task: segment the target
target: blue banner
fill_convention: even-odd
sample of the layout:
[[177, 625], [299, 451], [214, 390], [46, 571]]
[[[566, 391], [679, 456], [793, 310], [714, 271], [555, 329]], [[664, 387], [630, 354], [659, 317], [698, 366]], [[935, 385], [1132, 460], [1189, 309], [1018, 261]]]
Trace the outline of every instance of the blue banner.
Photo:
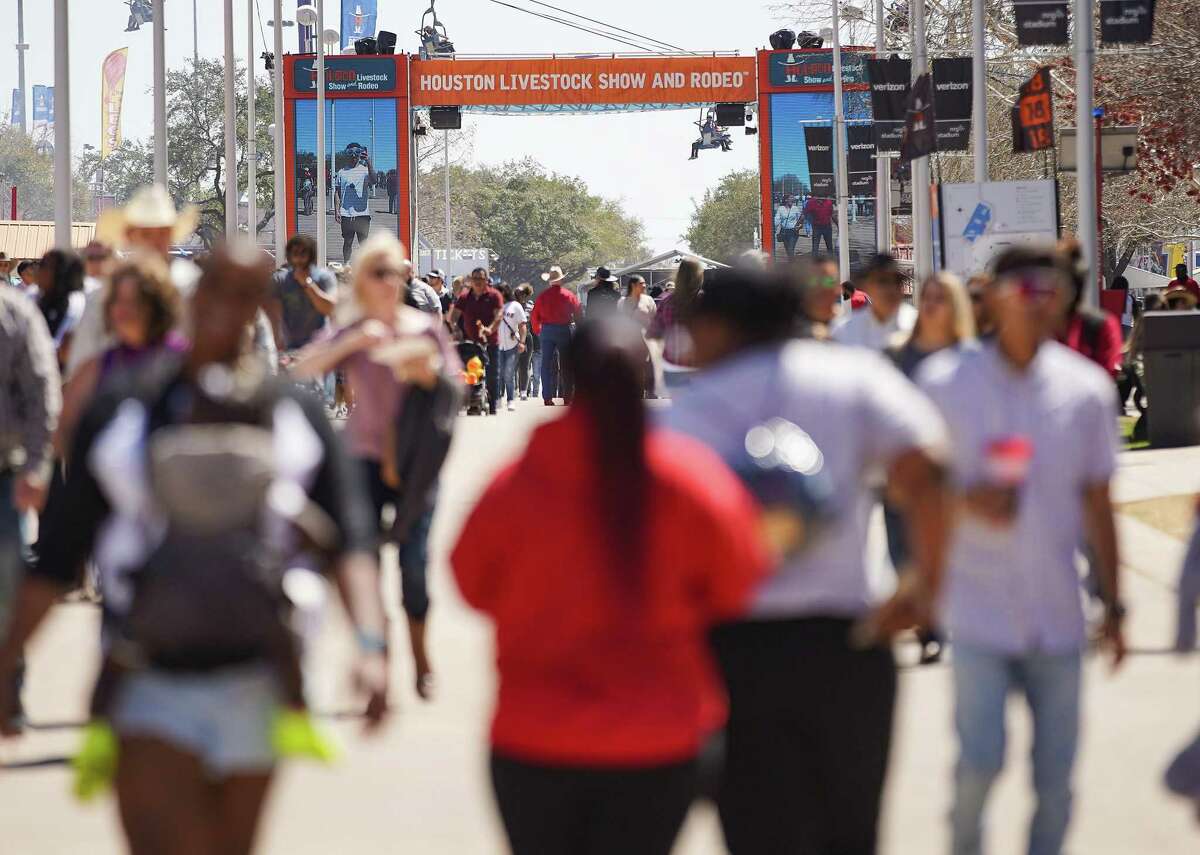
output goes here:
[[47, 87], [47, 123], [51, 126], [55, 125], [55, 87]]
[[49, 124], [51, 115], [50, 88], [43, 85], [33, 85], [32, 90], [32, 120], [34, 128], [44, 125]]
[[367, 37], [374, 37], [377, 26], [377, 0], [341, 0], [341, 40], [343, 49], [353, 48], [355, 41]]
[[12, 98], [11, 124], [15, 126], [24, 127], [24, 106], [19, 89], [13, 89]]

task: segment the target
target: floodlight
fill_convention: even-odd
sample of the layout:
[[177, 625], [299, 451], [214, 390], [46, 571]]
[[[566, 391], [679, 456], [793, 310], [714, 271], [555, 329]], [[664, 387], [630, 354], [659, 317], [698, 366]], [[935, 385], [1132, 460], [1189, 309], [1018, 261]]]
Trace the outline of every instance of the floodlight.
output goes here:
[[379, 31], [377, 35], [377, 45], [379, 54], [388, 55], [394, 54], [397, 40], [396, 33], [388, 31]]
[[792, 48], [796, 41], [796, 34], [791, 29], [780, 29], [770, 35], [769, 41], [773, 49], [778, 50], [787, 50]]
[[378, 53], [378, 47], [377, 40], [372, 37], [365, 37], [354, 41], [355, 53], [359, 55], [372, 55]]
[[301, 6], [297, 9], [296, 16], [296, 20], [301, 26], [312, 27], [316, 26], [318, 21], [318, 16], [315, 7], [311, 6]]
[[797, 35], [797, 46], [802, 49], [817, 49], [822, 48], [825, 40], [823, 36], [826, 31], [822, 30], [822, 37], [807, 31], [802, 32]]

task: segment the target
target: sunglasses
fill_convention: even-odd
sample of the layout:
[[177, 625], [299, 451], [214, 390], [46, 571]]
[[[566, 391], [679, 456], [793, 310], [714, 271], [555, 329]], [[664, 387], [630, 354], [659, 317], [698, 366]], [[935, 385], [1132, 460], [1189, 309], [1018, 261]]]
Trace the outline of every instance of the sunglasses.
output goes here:
[[383, 266], [373, 268], [370, 272], [371, 276], [378, 279], [384, 279], [401, 276], [401, 272], [397, 267]]
[[840, 283], [835, 277], [829, 276], [825, 276], [816, 278], [816, 285], [823, 289], [835, 289], [840, 287]]
[[1025, 274], [1018, 279], [1016, 285], [1021, 296], [1027, 299], [1048, 299], [1056, 295], [1059, 289], [1059, 284], [1055, 279], [1035, 274]]

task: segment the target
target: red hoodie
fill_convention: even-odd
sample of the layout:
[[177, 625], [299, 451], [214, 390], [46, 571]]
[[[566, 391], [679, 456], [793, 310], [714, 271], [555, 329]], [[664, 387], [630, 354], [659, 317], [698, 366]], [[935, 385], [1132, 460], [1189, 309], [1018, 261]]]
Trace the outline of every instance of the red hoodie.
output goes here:
[[[566, 417], [538, 428], [523, 456], [494, 480], [470, 516], [450, 559], [463, 598], [495, 621], [499, 694], [490, 738], [496, 751], [527, 762], [605, 766], [651, 765], [678, 761], [696, 755], [705, 736], [724, 723], [725, 699], [705, 637], [710, 625], [742, 614], [767, 562], [757, 535], [757, 507], [740, 482], [710, 450], [688, 438], [652, 429], [646, 442], [650, 481], [645, 517], [646, 557], [641, 572], [642, 594], [632, 601], [612, 567], [602, 515], [580, 515], [574, 511], [596, 494], [595, 440], [582, 414], [574, 409]], [[540, 521], [526, 537], [513, 537], [511, 509], [516, 508], [541, 509]]]

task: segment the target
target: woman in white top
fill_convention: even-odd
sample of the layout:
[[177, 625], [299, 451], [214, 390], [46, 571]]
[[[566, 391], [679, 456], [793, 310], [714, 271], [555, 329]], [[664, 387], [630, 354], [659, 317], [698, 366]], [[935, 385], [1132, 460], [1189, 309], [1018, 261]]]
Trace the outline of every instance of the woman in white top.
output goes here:
[[507, 285], [499, 285], [504, 303], [498, 330], [500, 387], [507, 400], [507, 410], [515, 411], [514, 399], [516, 394], [516, 370], [519, 357], [525, 350], [525, 343], [527, 331], [527, 316], [521, 303], [515, 299], [513, 289]]
[[621, 298], [618, 304], [618, 310], [629, 314], [639, 324], [644, 334], [650, 326], [657, 312], [657, 304], [646, 292], [646, 282], [641, 275], [635, 274], [629, 279], [627, 296]]

